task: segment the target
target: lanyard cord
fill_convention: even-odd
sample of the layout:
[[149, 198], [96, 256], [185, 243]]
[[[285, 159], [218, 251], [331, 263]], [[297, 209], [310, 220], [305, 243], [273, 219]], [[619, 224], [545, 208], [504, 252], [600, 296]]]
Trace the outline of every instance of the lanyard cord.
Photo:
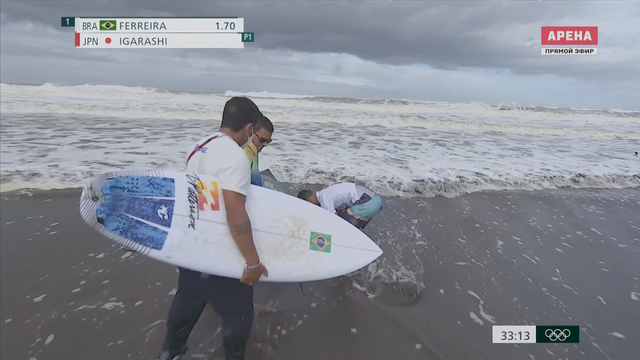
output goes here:
[[210, 138], [200, 145], [197, 146], [191, 153], [188, 157], [186, 163], [187, 165], [189, 161], [194, 154], [199, 151], [211, 141], [215, 139], [224, 136], [228, 136], [225, 134], [223, 135], [216, 135]]

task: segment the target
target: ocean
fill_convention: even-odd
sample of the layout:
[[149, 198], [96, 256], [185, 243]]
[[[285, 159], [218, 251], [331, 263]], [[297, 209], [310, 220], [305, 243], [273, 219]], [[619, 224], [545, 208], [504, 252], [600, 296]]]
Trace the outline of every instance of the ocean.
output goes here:
[[[274, 141], [260, 154], [261, 169], [272, 172], [286, 192], [294, 194], [302, 187], [316, 189], [338, 181], [356, 181], [385, 195], [384, 208], [364, 230], [385, 253], [364, 269], [337, 279], [301, 284], [256, 284], [256, 324], [248, 347], [248, 359], [285, 360], [365, 359], [369, 360], [632, 359], [640, 352], [640, 191], [640, 124], [640, 111], [553, 108], [512, 104], [452, 103], [383, 99], [355, 99], [263, 93], [248, 94], [275, 124]], [[0, 298], [1, 359], [151, 359], [158, 353], [163, 339], [165, 319], [177, 282], [176, 268], [127, 251], [100, 236], [82, 222], [78, 213], [79, 184], [87, 177], [111, 170], [139, 168], [181, 170], [186, 154], [198, 138], [217, 129], [224, 101], [235, 92], [222, 94], [173, 92], [162, 89], [91, 85], [71, 86], [2, 84], [1, 107]], [[492, 344], [493, 325], [579, 325], [579, 344]], [[208, 308], [189, 340], [191, 359], [223, 359], [219, 318]]]
[[[463, 104], [383, 99], [355, 99], [260, 93], [250, 93], [258, 106], [275, 124], [274, 142], [261, 153], [261, 167], [269, 170], [283, 182], [328, 184], [339, 181], [357, 181], [387, 195], [453, 196], [484, 190], [527, 190], [565, 188], [613, 188], [636, 187], [640, 185], [640, 158], [633, 153], [640, 150], [640, 111], [564, 109], [516, 105]], [[182, 170], [187, 152], [198, 139], [218, 128], [225, 100], [236, 93], [216, 94], [172, 92], [163, 89], [92, 85], [70, 86], [41, 85], [37, 86], [1, 84], [1, 191], [29, 188], [51, 189], [77, 186], [86, 178], [109, 170], [139, 168]]]

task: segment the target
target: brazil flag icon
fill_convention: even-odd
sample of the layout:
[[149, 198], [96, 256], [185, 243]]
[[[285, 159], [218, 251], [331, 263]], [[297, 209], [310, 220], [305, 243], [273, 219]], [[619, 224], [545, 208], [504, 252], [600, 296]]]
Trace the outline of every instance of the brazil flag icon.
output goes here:
[[114, 20], [101, 20], [100, 23], [100, 30], [116, 30], [116, 21]]
[[310, 250], [318, 251], [322, 252], [331, 253], [331, 235], [318, 233], [314, 232], [311, 232], [310, 239]]

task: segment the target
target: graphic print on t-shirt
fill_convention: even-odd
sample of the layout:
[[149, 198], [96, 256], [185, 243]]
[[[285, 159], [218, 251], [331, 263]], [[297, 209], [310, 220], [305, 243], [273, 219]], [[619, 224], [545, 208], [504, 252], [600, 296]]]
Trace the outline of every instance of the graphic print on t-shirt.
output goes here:
[[201, 211], [209, 210], [216, 211], [220, 211], [219, 191], [219, 187], [217, 182], [211, 181], [208, 185], [203, 182], [198, 179], [197, 184], [199, 189], [198, 196], [198, 209]]

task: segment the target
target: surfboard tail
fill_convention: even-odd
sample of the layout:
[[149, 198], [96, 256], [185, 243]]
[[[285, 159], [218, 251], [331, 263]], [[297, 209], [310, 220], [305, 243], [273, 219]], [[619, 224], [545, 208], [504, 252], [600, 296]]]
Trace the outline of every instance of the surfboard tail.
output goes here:
[[[158, 171], [135, 170], [106, 173], [90, 179], [85, 183], [80, 198], [80, 214], [84, 221], [96, 231], [111, 240], [125, 247], [148, 256], [151, 250], [160, 250], [167, 236], [173, 210], [175, 187], [173, 183], [163, 182], [163, 173]], [[151, 218], [150, 208], [159, 221], [151, 221], [145, 218]]]

